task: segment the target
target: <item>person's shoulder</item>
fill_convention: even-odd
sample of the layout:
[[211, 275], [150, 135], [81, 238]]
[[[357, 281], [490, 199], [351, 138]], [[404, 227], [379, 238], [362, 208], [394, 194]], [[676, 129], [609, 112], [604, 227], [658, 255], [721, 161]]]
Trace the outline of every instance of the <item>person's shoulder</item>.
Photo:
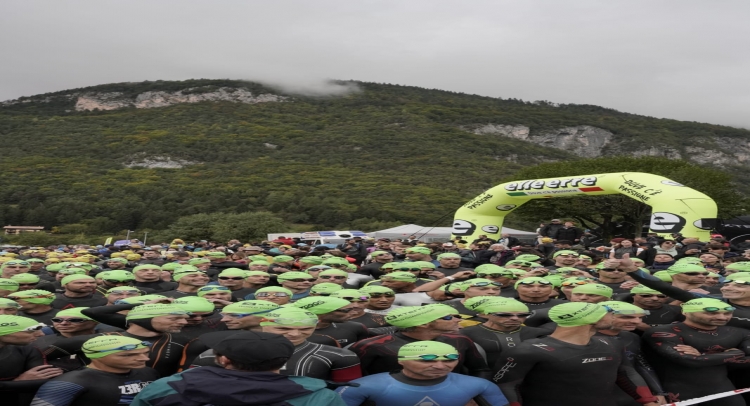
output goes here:
[[492, 382], [486, 379], [457, 373], [450, 372], [446, 379], [454, 385], [474, 385], [482, 387], [485, 386], [495, 386]]
[[[645, 331], [643, 335], [644, 338], [651, 337], [653, 336], [653, 333], [675, 333], [680, 330], [679, 325], [677, 324], [665, 324], [653, 326]], [[667, 337], [665, 334], [660, 337]]]
[[383, 334], [385, 335], [380, 335], [373, 337], [363, 339], [354, 343], [350, 348], [367, 346], [372, 345], [377, 345], [392, 342], [396, 340], [396, 336], [392, 334]]
[[519, 332], [521, 335], [528, 336], [535, 336], [536, 338], [540, 338], [549, 335], [550, 331], [547, 329], [536, 327], [522, 326]]
[[324, 353], [327, 355], [331, 355], [341, 357], [352, 357], [352, 356], [356, 357], [357, 355], [352, 351], [344, 348], [340, 348], [327, 345], [319, 344], [312, 344], [316, 346], [316, 353]]

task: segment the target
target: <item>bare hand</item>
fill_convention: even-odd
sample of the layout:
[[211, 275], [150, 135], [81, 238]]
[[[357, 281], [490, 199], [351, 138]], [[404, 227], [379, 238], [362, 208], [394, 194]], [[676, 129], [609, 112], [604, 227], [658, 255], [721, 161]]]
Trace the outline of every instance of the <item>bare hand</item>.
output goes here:
[[[667, 404], [667, 402], [664, 396], [656, 396], [657, 400], [658, 400], [658, 404], [661, 405]], [[654, 404], [653, 402], [652, 404]]]
[[63, 370], [59, 368], [55, 367], [51, 365], [41, 365], [32, 368], [26, 371], [13, 380], [15, 381], [34, 380], [46, 379], [50, 379], [63, 374]]
[[700, 355], [702, 355], [698, 350], [693, 347], [686, 345], [677, 345], [673, 348], [684, 355], [702, 356]]
[[[473, 271], [461, 271], [459, 272], [458, 272], [453, 275], [452, 276], [457, 279], [466, 279], [477, 274]], [[434, 271], [434, 272], [439, 273], [441, 272]]]
[[630, 259], [630, 255], [630, 253], [623, 254], [622, 259], [619, 260], [619, 265], [617, 268], [629, 273], [634, 272], [639, 270], [638, 266]]
[[695, 288], [697, 289], [693, 289], [689, 290], [689, 292], [703, 294], [708, 295], [711, 293], [703, 289], [701, 289]]
[[623, 282], [620, 286], [621, 289], [629, 290], [636, 286], [638, 286], [640, 283], [636, 281], [625, 281], [627, 282]]

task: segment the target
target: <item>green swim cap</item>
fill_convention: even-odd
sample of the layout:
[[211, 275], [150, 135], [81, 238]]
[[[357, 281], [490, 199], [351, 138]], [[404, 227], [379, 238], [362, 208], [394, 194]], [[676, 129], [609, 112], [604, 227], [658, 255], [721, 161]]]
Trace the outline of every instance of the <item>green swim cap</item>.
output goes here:
[[581, 285], [575, 287], [572, 291], [573, 294], [579, 293], [586, 294], [590, 294], [603, 296], [609, 298], [611, 298], [613, 294], [613, 289], [605, 285], [594, 283], [589, 284]]
[[223, 286], [215, 285], [209, 285], [201, 287], [196, 291], [197, 297], [203, 298], [202, 297], [209, 293], [218, 292], [229, 293], [229, 294], [233, 293], [227, 288]]
[[735, 262], [730, 264], [725, 267], [726, 270], [731, 270], [739, 272], [750, 272], [750, 261], [743, 261], [741, 262]]
[[45, 268], [46, 271], [54, 273], [58, 272], [66, 267], [65, 262], [60, 262], [62, 263], [55, 263], [47, 265]]
[[520, 301], [513, 299], [501, 301], [499, 300], [489, 301], [484, 303], [476, 308], [475, 310], [482, 314], [487, 314], [509, 312], [514, 312], [529, 313], [529, 307]]
[[189, 275], [201, 274], [206, 275], [206, 273], [200, 270], [193, 266], [189, 265], [182, 265], [182, 266], [174, 270], [173, 275], [173, 281], [179, 281], [183, 277]]
[[0, 308], [20, 308], [20, 305], [14, 301], [10, 299], [4, 298], [0, 298]]
[[656, 290], [655, 290], [643, 285], [638, 285], [634, 287], [630, 290], [631, 295], [632, 294], [662, 294], [662, 293]]
[[421, 269], [427, 268], [432, 269], [436, 269], [436, 267], [432, 262], [426, 261], [413, 261], [412, 264], [417, 266]]
[[699, 258], [693, 257], [684, 257], [675, 261], [675, 265], [678, 264], [685, 264], [685, 263], [689, 264], [700, 265], [702, 268], [702, 262]]
[[269, 287], [264, 287], [259, 289], [255, 292], [256, 296], [258, 293], [273, 292], [278, 292], [287, 293], [290, 298], [293, 296], [293, 292], [290, 290], [286, 288], [278, 286], [267, 286]]
[[706, 269], [701, 265], [694, 264], [686, 262], [681, 263], [676, 263], [668, 268], [666, 271], [671, 275], [690, 272], [706, 272]]
[[438, 356], [434, 358], [430, 357], [430, 360], [457, 361], [460, 357], [458, 352], [455, 347], [445, 343], [436, 341], [418, 341], [402, 345], [398, 351], [398, 359], [403, 361], [414, 360], [419, 361], [425, 359], [423, 356]]
[[114, 335], [102, 335], [90, 339], [84, 342], [81, 348], [83, 354], [90, 359], [98, 359], [115, 353], [124, 351], [148, 348], [146, 344], [139, 339], [124, 336]]
[[255, 315], [281, 308], [278, 304], [269, 301], [257, 300], [244, 300], [244, 301], [233, 303], [224, 307], [222, 310], [222, 314], [243, 314], [258, 313]]
[[63, 286], [73, 281], [81, 280], [94, 281], [96, 279], [92, 277], [87, 275], [73, 274], [75, 275], [69, 275], [61, 279], [61, 285]]
[[55, 294], [45, 290], [34, 289], [32, 290], [18, 291], [7, 296], [9, 298], [15, 300], [23, 300], [30, 303], [37, 304], [48, 305], [54, 301], [56, 297]]
[[143, 304], [132, 309], [126, 316], [126, 320], [147, 319], [163, 316], [178, 315], [188, 315], [188, 313], [179, 306], [172, 304]]
[[498, 283], [488, 279], [482, 278], [471, 279], [466, 281], [466, 283], [462, 283], [460, 289], [461, 291], [465, 291], [472, 287], [493, 287], [500, 288]]
[[484, 264], [476, 267], [474, 270], [477, 274], [500, 275], [508, 276], [513, 278], [515, 275], [512, 271], [496, 265], [492, 264]]
[[303, 298], [293, 303], [293, 306], [302, 309], [306, 310], [317, 315], [329, 313], [346, 306], [350, 304], [350, 301], [339, 298], [320, 296], [316, 296], [310, 297]]
[[330, 297], [343, 298], [348, 301], [356, 299], [362, 301], [371, 299], [369, 294], [356, 289], [342, 289], [332, 293]]
[[406, 328], [418, 326], [430, 323], [442, 317], [458, 314], [457, 310], [450, 306], [442, 304], [432, 304], [423, 306], [406, 306], [395, 309], [389, 312], [385, 317], [386, 322], [396, 327], [402, 328]]
[[237, 268], [227, 268], [222, 271], [222, 272], [218, 274], [218, 277], [243, 277], [243, 278], [247, 276], [247, 271]]
[[246, 271], [246, 277], [257, 276], [265, 276], [270, 277], [270, 274], [266, 272], [262, 271]]
[[64, 268], [66, 269], [61, 269], [58, 273], [62, 275], [87, 275], [88, 271], [82, 268]]
[[282, 307], [264, 314], [260, 322], [260, 326], [288, 326], [311, 327], [316, 326], [319, 321], [317, 315], [309, 311], [294, 307]]
[[573, 272], [581, 271], [580, 269], [573, 267], [561, 267], [554, 270], [559, 274], [563, 274]]
[[579, 256], [579, 253], [575, 251], [571, 250], [562, 250], [555, 252], [552, 257], [552, 258], [556, 258], [557, 256], [564, 255], [572, 255]]
[[395, 291], [389, 288], [382, 286], [374, 285], [370, 285], [372, 286], [366, 286], [359, 289], [359, 291], [368, 294], [368, 295], [374, 293], [388, 293], [395, 294]]
[[518, 260], [528, 262], [533, 262], [537, 261], [542, 258], [538, 256], [533, 254], [522, 254], [515, 257], [515, 260]]
[[372, 251], [370, 254], [370, 255], [373, 259], [374, 257], [386, 254], [388, 254], [388, 252], [380, 250], [376, 250], [378, 251]]
[[166, 267], [169, 266], [169, 268], [177, 268], [183, 266], [182, 264], [176, 263], [169, 263], [162, 266], [161, 267], [153, 264], [149, 264], [139, 265], [133, 268], [132, 272], [135, 272], [146, 269], [167, 270], [171, 270]]
[[38, 326], [43, 326], [45, 325], [31, 318], [13, 315], [0, 315], [0, 336], [3, 336], [23, 331], [29, 327]]
[[194, 266], [202, 264], [206, 264], [211, 263], [210, 259], [206, 258], [193, 258], [188, 261], [188, 265]]
[[148, 301], [157, 300], [168, 300], [169, 298], [165, 296], [157, 294], [147, 294], [149, 295], [144, 295], [132, 297], [124, 298], [126, 299], [122, 299], [117, 303], [128, 304], [133, 304], [144, 303]]
[[194, 296], [187, 296], [173, 300], [172, 304], [177, 306], [185, 311], [189, 313], [204, 312], [213, 312], [215, 309], [215, 304], [202, 297]]
[[395, 263], [391, 262], [390, 263], [386, 263], [381, 266], [380, 269], [382, 270], [393, 269]]
[[610, 308], [614, 314], [629, 315], [646, 315], [650, 314], [649, 311], [643, 309], [639, 307], [629, 303], [618, 301], [606, 301], [597, 303], [602, 306], [606, 306]]
[[514, 288], [518, 289], [518, 286], [522, 284], [526, 285], [539, 284], [547, 286], [550, 286], [554, 284], [550, 281], [544, 278], [540, 277], [528, 277], [517, 281], [514, 285]]
[[19, 283], [20, 284], [28, 284], [41, 282], [39, 276], [33, 274], [27, 273], [23, 273], [15, 275], [14, 275], [9, 278]]
[[322, 283], [314, 285], [310, 290], [310, 293], [321, 294], [330, 294], [339, 290], [341, 290], [344, 288], [342, 286], [334, 283]]
[[[681, 304], [682, 311], [683, 313], [698, 312], [708, 311], [712, 312], [717, 311], [733, 311], [735, 308], [728, 303], [717, 299], [711, 298], [697, 298]], [[704, 310], [708, 308], [709, 309], [718, 309], [716, 310]]]
[[99, 275], [102, 275], [101, 279], [110, 280], [115, 280], [120, 282], [135, 281], [135, 276], [132, 272], [123, 270], [113, 270], [111, 271], [105, 271], [100, 273]]
[[726, 281], [743, 280], [750, 280], [750, 273], [742, 272], [737, 272], [726, 276], [725, 279]]
[[277, 280], [280, 281], [286, 281], [292, 279], [309, 279], [310, 275], [304, 272], [293, 271], [289, 271], [281, 274], [277, 276]]
[[562, 285], [563, 280], [563, 276], [556, 274], [550, 274], [543, 277], [543, 278], [551, 282], [556, 287], [561, 287]]
[[460, 255], [453, 253], [442, 253], [437, 256], [437, 259], [440, 260], [448, 258], [461, 258]]
[[278, 255], [280, 256], [273, 257], [273, 262], [276, 263], [282, 263], [287, 262], [294, 261], [294, 258], [292, 256], [284, 255]]
[[661, 271], [657, 271], [652, 275], [656, 277], [662, 281], [667, 282], [671, 282], [672, 278], [669, 272], [665, 270]]
[[386, 280], [406, 282], [417, 282], [417, 276], [409, 272], [395, 271], [380, 277], [380, 280]]
[[418, 246], [420, 247], [411, 247], [406, 249], [405, 252], [408, 253], [416, 253], [425, 255], [429, 255], [433, 252], [427, 247]]
[[259, 255], [253, 255], [248, 257], [249, 260], [253, 262], [258, 262], [262, 261], [263, 262], [268, 263], [269, 257], [266, 257], [268, 256], [257, 254]]
[[559, 326], [564, 327], [574, 327], [588, 325], [592, 325], [596, 323], [606, 316], [607, 312], [606, 308], [597, 304], [581, 302], [572, 302], [553, 306], [548, 313], [548, 317]]
[[88, 307], [73, 307], [75, 308], [70, 308], [59, 311], [54, 317], [70, 317], [81, 318], [89, 320], [94, 320], [90, 317], [85, 315], [80, 311], [90, 308]]
[[345, 258], [337, 257], [331, 257], [324, 260], [321, 265], [347, 265], [350, 263]]
[[127, 264], [128, 262], [129, 261], [125, 258], [117, 257], [113, 258], [110, 258], [105, 261], [108, 262], [117, 262], [123, 264]]
[[492, 301], [505, 301], [513, 299], [497, 296], [477, 296], [465, 300], [463, 304], [465, 308], [476, 311], [478, 307], [480, 307]]
[[316, 256], [305, 256], [300, 259], [301, 264], [302, 263], [314, 265], [318, 265], [322, 264], [323, 260], [323, 258]]
[[345, 271], [337, 269], [328, 269], [321, 271], [318, 275], [318, 277], [323, 276], [343, 276], [348, 277], [349, 273]]

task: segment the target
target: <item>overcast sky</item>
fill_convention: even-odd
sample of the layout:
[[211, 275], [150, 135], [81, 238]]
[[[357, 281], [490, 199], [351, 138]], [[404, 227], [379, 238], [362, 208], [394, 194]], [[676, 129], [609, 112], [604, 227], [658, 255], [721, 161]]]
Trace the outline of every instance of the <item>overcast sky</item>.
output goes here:
[[207, 1], [182, 0], [74, 1], [1, 0], [0, 11], [0, 100], [110, 82], [204, 78], [254, 79], [312, 87], [324, 79], [348, 79], [418, 86], [498, 97], [600, 105], [632, 113], [750, 128], [750, 1], [744, 0], [621, 0], [480, 1], [476, 0], [327, 1], [321, 0]]

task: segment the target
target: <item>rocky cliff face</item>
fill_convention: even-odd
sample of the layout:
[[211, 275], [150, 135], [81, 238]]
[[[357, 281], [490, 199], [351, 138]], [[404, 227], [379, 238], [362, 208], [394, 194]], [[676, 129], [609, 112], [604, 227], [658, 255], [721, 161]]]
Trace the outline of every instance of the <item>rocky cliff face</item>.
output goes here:
[[686, 146], [681, 149], [670, 147], [652, 147], [640, 149], [627, 148], [621, 148], [620, 143], [612, 132], [596, 127], [585, 125], [561, 128], [556, 130], [532, 133], [529, 127], [518, 125], [486, 124], [482, 125], [460, 127], [464, 130], [480, 135], [494, 135], [512, 138], [533, 143], [537, 145], [564, 150], [579, 156], [589, 158], [610, 155], [653, 156], [659, 156], [671, 159], [684, 159], [703, 164], [711, 164], [719, 166], [743, 164], [750, 162], [750, 142], [717, 138], [713, 147], [704, 147]]

